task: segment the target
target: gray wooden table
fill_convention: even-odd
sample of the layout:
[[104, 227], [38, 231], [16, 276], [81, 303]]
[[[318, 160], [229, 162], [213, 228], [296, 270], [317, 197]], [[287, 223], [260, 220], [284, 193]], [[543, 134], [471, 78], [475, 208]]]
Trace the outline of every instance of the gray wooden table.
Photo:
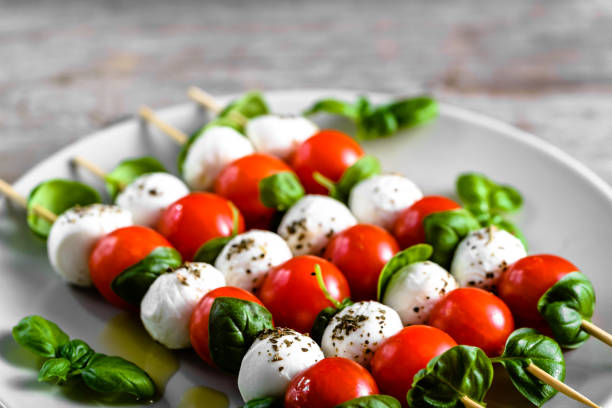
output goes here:
[[246, 1], [228, 0], [177, 2], [171, 1], [98, 1], [66, 0], [45, 2], [0, 0], [0, 177], [12, 181], [44, 157], [88, 133], [131, 114], [142, 102], [157, 107], [183, 102], [187, 85], [196, 84], [214, 93], [237, 92], [251, 88], [270, 89], [293, 88], [353, 88], [407, 94], [430, 91], [441, 100], [477, 110], [509, 122], [555, 144], [576, 157], [612, 184], [612, 3], [608, 0], [509, 0], [281, 1]]

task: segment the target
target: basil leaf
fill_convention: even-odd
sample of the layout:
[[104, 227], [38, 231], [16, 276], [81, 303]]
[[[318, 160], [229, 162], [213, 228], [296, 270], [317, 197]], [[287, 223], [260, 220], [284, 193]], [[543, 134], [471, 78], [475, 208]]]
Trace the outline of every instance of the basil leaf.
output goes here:
[[492, 361], [501, 363], [507, 371], [512, 382], [519, 392], [533, 404], [539, 407], [553, 397], [557, 392], [554, 388], [541, 382], [538, 378], [529, 374], [526, 368], [532, 363], [540, 368], [558, 380], [563, 381], [565, 377], [565, 363], [562, 351], [558, 344], [550, 338], [528, 328], [523, 328], [514, 331], [507, 340], [503, 354], [499, 357], [492, 359]]
[[309, 108], [302, 113], [306, 116], [312, 115], [318, 113], [327, 113], [346, 117], [355, 121], [359, 119], [360, 114], [359, 107], [355, 104], [335, 99], [330, 98], [328, 99], [323, 99], [316, 102]]
[[348, 306], [354, 304], [350, 298], [345, 298], [341, 303], [339, 308], [333, 307], [327, 307], [320, 311], [317, 316], [311, 329], [310, 336], [317, 344], [321, 345], [322, 337], [326, 328], [335, 315]]
[[76, 181], [60, 179], [53, 179], [38, 184], [31, 192], [27, 201], [27, 221], [30, 228], [33, 233], [38, 236], [46, 239], [52, 226], [52, 223], [41, 217], [33, 210], [34, 205], [39, 205], [58, 215], [71, 208], [77, 205], [84, 206], [101, 202], [101, 198], [98, 192], [92, 188], [82, 183]]
[[240, 299], [224, 297], [219, 297], [213, 303], [209, 317], [209, 347], [212, 360], [219, 368], [232, 373], [238, 373], [242, 359], [258, 334], [263, 330], [273, 328], [272, 316], [266, 308], [256, 303]]
[[50, 358], [56, 357], [59, 347], [68, 342], [69, 338], [67, 334], [60, 329], [55, 323], [36, 315], [32, 315], [24, 318], [15, 326], [12, 329], [12, 336], [19, 345], [40, 356]]
[[585, 275], [579, 272], [573, 272], [566, 275], [553, 286], [539, 299], [538, 310], [550, 327], [556, 340], [564, 348], [577, 348], [589, 338], [589, 334], [583, 330], [581, 326], [583, 320], [590, 320], [593, 314], [595, 302], [595, 294], [592, 284]]
[[157, 247], [143, 259], [139, 262], [129, 267], [113, 279], [111, 283], [111, 289], [124, 300], [133, 305], [139, 306], [142, 299], [155, 279], [162, 274], [181, 265], [182, 261], [181, 255], [174, 248], [166, 247]]
[[59, 382], [66, 381], [68, 374], [71, 369], [71, 365], [70, 361], [64, 358], [60, 357], [61, 358], [52, 358], [45, 361], [39, 372], [38, 377], [38, 382]]
[[399, 130], [399, 125], [393, 113], [386, 107], [379, 107], [367, 114], [362, 116], [358, 122], [357, 131], [357, 138], [362, 140], [375, 139], [383, 137], [390, 137]]
[[196, 252], [193, 258], [193, 262], [202, 262], [210, 264], [214, 264], [216, 259], [222, 250], [233, 237], [234, 236], [229, 236], [225, 237], [220, 237], [214, 238], [204, 243]]
[[425, 232], [426, 242], [433, 246], [433, 254], [431, 259], [446, 269], [450, 266], [455, 250], [460, 241], [471, 232], [480, 228], [480, 224], [469, 211], [462, 209], [455, 209], [455, 210], [433, 213], [427, 216], [423, 221], [423, 225]]
[[394, 116], [400, 129], [414, 127], [428, 122], [434, 119], [438, 116], [438, 104], [433, 98], [425, 96], [421, 96], [397, 101], [392, 103], [387, 106], [388, 109]]
[[413, 408], [428, 407], [461, 407], [460, 397], [466, 396], [481, 404], [492, 382], [493, 376], [493, 368], [490, 360], [482, 350], [475, 347], [460, 345], [452, 348], [431, 360], [425, 369], [420, 370], [414, 377], [413, 386], [407, 395], [408, 405]]
[[257, 398], [249, 401], [241, 408], [283, 408], [283, 400], [278, 397], [264, 397], [262, 398]]
[[166, 168], [156, 159], [152, 157], [143, 157], [139, 158], [129, 159], [120, 162], [112, 171], [107, 174], [106, 181], [106, 188], [113, 201], [120, 191], [122, 186], [126, 186], [134, 181], [138, 177], [148, 173], [159, 172], [167, 172]]
[[274, 208], [278, 211], [286, 211], [297, 201], [304, 196], [305, 191], [300, 182], [294, 173], [289, 171], [285, 171], [271, 175], [263, 179], [259, 183], [259, 191], [260, 201], [267, 207]]
[[72, 369], [77, 370], [86, 366], [90, 359], [95, 353], [88, 344], [81, 340], [75, 339], [65, 343], [59, 347], [59, 356], [69, 361]]
[[393, 397], [386, 395], [369, 395], [367, 396], [359, 397], [349, 401], [339, 404], [334, 408], [401, 408], [401, 405], [399, 401]]
[[345, 203], [348, 202], [349, 195], [354, 186], [361, 181], [381, 173], [381, 166], [379, 161], [375, 156], [366, 155], [349, 167], [343, 174], [341, 178], [336, 185], [334, 190], [330, 192], [331, 196]]
[[508, 212], [512, 212], [518, 210], [522, 205], [523, 199], [520, 193], [513, 187], [505, 185], [507, 186], [494, 186], [489, 194], [489, 206], [493, 211]]
[[381, 301], [391, 277], [405, 266], [418, 262], [425, 261], [431, 257], [434, 248], [427, 244], [417, 244], [399, 252], [387, 262], [380, 273], [377, 288], [377, 299]]
[[120, 357], [108, 356], [97, 353], [90, 360], [86, 367], [82, 369], [81, 376], [86, 385], [93, 390], [100, 392], [125, 393], [133, 395], [137, 398], [151, 398], [155, 393], [155, 386], [153, 382], [146, 372], [134, 364]]
[[459, 197], [468, 209], [472, 210], [473, 209], [477, 212], [489, 213], [489, 195], [493, 186], [491, 181], [484, 175], [477, 173], [466, 173], [459, 176], [456, 182], [456, 190]]

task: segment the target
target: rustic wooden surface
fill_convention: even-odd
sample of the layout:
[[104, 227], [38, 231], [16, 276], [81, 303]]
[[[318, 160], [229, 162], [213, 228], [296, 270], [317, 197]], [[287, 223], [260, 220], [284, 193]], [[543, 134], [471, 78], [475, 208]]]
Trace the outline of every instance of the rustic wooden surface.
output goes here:
[[236, 92], [255, 87], [262, 89], [301, 88], [355, 88], [406, 94], [427, 91], [443, 100], [492, 115], [536, 134], [571, 153], [612, 184], [612, 3], [608, 0], [509, 0], [279, 1], [195, 0], [188, 2], [162, 1], [98, 1], [68, 0], [45, 2], [0, 0], [0, 177], [12, 181], [39, 160], [88, 133], [131, 114], [143, 102], [159, 107], [185, 101], [185, 87], [194, 83], [214, 93]]

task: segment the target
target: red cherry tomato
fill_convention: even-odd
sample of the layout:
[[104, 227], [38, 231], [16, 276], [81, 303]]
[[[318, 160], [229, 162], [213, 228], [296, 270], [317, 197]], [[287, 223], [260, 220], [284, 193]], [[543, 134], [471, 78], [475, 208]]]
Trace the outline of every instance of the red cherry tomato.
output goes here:
[[209, 347], [209, 317], [211, 309], [215, 299], [221, 297], [228, 297], [245, 300], [259, 304], [263, 306], [260, 300], [251, 293], [236, 287], [227, 286], [215, 289], [209, 292], [199, 301], [194, 310], [191, 317], [189, 330], [191, 343], [198, 355], [209, 365], [215, 366], [210, 356]]
[[325, 286], [333, 298], [339, 301], [350, 296], [349, 287], [345, 277], [333, 264], [320, 257], [306, 255], [295, 257], [276, 267], [272, 268], [264, 281], [259, 293], [260, 299], [272, 314], [276, 324], [280, 327], [288, 327], [303, 333], [310, 331], [319, 312], [326, 307], [332, 306], [331, 302], [327, 299], [318, 285], [315, 273], [315, 265], [319, 264]]
[[370, 300], [376, 298], [378, 279], [383, 266], [399, 251], [398, 245], [392, 235], [382, 228], [374, 225], [358, 224], [339, 233], [334, 236], [327, 247], [324, 256], [341, 270], [349, 284], [353, 301]]
[[457, 209], [460, 208], [459, 204], [448, 198], [441, 196], [426, 196], [412, 204], [412, 205], [401, 212], [394, 225], [393, 232], [401, 248], [406, 248], [421, 243], [425, 243], [425, 232], [423, 226], [423, 221], [425, 217], [433, 213]]
[[94, 247], [89, 258], [89, 265], [90, 275], [94, 285], [107, 301], [116, 306], [133, 311], [134, 307], [118, 296], [111, 288], [112, 281], [127, 268], [141, 261], [155, 249], [159, 247], [172, 247], [170, 243], [161, 235], [152, 229], [141, 226], [130, 226], [115, 230], [99, 240]]
[[349, 359], [338, 357], [324, 359], [315, 364], [293, 378], [289, 385], [285, 395], [285, 408], [332, 408], [341, 403], [363, 396], [378, 394], [378, 387], [369, 372], [359, 364]]
[[505, 301], [517, 320], [523, 325], [538, 328], [548, 327], [546, 323], [537, 310], [537, 303], [544, 293], [564, 276], [568, 273], [578, 271], [577, 267], [563, 258], [553, 255], [544, 254], [528, 256], [517, 261], [508, 267], [499, 280], [498, 291], [500, 298]]
[[[191, 260], [199, 248], [206, 242], [214, 238], [231, 235], [233, 230], [233, 214], [230, 201], [215, 194], [207, 193], [191, 193], [170, 205], [163, 213], [157, 228], [175, 247], [181, 254], [186, 262]], [[244, 232], [244, 221], [242, 216], [238, 211], [238, 232]]]
[[406, 393], [411, 389], [414, 375], [420, 370], [426, 367], [431, 359], [443, 353], [457, 344], [449, 335], [440, 330], [433, 327], [421, 325], [414, 325], [406, 327], [393, 336], [385, 340], [376, 351], [371, 362], [371, 372], [382, 393], [394, 396], [406, 407]]
[[290, 167], [278, 158], [263, 154], [252, 154], [238, 159], [226, 166], [217, 177], [215, 184], [215, 192], [233, 202], [239, 209], [245, 218], [246, 223], [249, 228], [268, 228], [275, 213], [275, 209], [264, 206], [260, 200], [259, 193], [259, 182], [267, 177], [280, 172], [292, 171]]
[[502, 300], [490, 292], [477, 288], [460, 288], [450, 292], [437, 302], [429, 315], [429, 324], [447, 333], [460, 344], [480, 347], [490, 358], [500, 355], [503, 350], [508, 337], [514, 329], [514, 321], [510, 310]]
[[327, 189], [318, 184], [313, 178], [313, 173], [318, 172], [335, 182], [339, 180], [347, 168], [348, 168], [364, 155], [362, 148], [349, 136], [341, 132], [334, 130], [322, 130], [309, 138], [300, 145], [293, 158], [292, 166], [307, 192], [311, 194], [328, 194]]

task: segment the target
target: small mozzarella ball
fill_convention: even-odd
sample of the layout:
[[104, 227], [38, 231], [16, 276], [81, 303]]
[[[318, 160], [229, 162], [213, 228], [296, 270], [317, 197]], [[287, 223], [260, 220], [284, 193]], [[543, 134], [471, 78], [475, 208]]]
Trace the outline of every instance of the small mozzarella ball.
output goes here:
[[320, 254], [324, 249], [334, 234], [354, 225], [358, 222], [346, 206], [339, 201], [329, 197], [320, 195], [306, 195], [291, 207], [283, 217], [278, 228], [278, 234], [286, 240], [295, 256], [309, 254]]
[[403, 328], [402, 322], [398, 313], [389, 307], [374, 301], [362, 301], [346, 307], [334, 316], [326, 328], [322, 338], [321, 348], [326, 357], [342, 357], [350, 359], [368, 368], [371, 359], [378, 347], [385, 339], [394, 335]]
[[199, 300], [211, 290], [225, 285], [225, 279], [221, 272], [209, 264], [192, 262], [186, 264], [172, 272], [160, 275], [149, 288], [142, 300], [140, 315], [144, 326], [152, 338], [171, 349], [178, 349], [190, 346], [189, 325], [192, 312]]
[[423, 197], [421, 190], [410, 180], [403, 176], [395, 174], [385, 174], [371, 177], [360, 182], [352, 189], [349, 198], [349, 207], [357, 219], [361, 223], [373, 224], [381, 227], [390, 230], [401, 211], [408, 207]]
[[254, 153], [254, 148], [247, 138], [231, 127], [219, 126], [215, 126], [208, 129], [194, 141], [194, 143], [190, 146], [184, 161], [182, 170], [184, 179], [193, 190], [206, 190], [211, 188], [217, 176], [224, 167], [235, 160], [244, 156]]
[[156, 227], [162, 212], [171, 204], [180, 198], [188, 194], [189, 190], [182, 180], [171, 174], [163, 172], [157, 172], [143, 175], [137, 178], [131, 183], [117, 196], [116, 201], [117, 205], [130, 211], [133, 215], [135, 224], [153, 228]]
[[459, 244], [454, 255], [451, 266], [451, 272], [457, 280], [460, 286], [476, 287], [493, 290], [499, 278], [509, 265], [526, 256], [526, 251], [522, 243], [518, 238], [506, 231], [493, 227], [488, 227], [469, 233]]
[[92, 282], [90, 276], [88, 263], [90, 254], [97, 241], [105, 235], [116, 229], [133, 225], [132, 214], [128, 211], [116, 206], [94, 204], [83, 207], [76, 206], [62, 213], [53, 224], [48, 237], [47, 244], [48, 257], [54, 270], [68, 282], [80, 286], [91, 286]]
[[283, 238], [273, 232], [260, 230], [251, 230], [234, 237], [227, 243], [215, 261], [215, 267], [224, 273], [227, 285], [237, 287], [254, 292], [263, 282], [270, 268], [279, 265], [292, 258], [291, 250]]
[[282, 397], [292, 378], [296, 375], [324, 358], [323, 353], [314, 340], [291, 329], [281, 328], [275, 328], [262, 332], [248, 350], [242, 361], [238, 377], [238, 388], [244, 401], [249, 401], [256, 398], [265, 397]]
[[253, 144], [257, 152], [268, 154], [278, 157], [283, 160], [288, 160], [293, 154], [300, 144], [318, 131], [318, 127], [313, 122], [302, 116], [292, 116], [262, 115], [249, 120], [246, 126], [246, 134]]
[[447, 293], [457, 288], [458, 285], [454, 277], [436, 263], [429, 261], [425, 261], [407, 265], [394, 274], [391, 278], [383, 295], [383, 303], [397, 311], [404, 325], [422, 324], [427, 322], [431, 310], [437, 302], [441, 298]]

